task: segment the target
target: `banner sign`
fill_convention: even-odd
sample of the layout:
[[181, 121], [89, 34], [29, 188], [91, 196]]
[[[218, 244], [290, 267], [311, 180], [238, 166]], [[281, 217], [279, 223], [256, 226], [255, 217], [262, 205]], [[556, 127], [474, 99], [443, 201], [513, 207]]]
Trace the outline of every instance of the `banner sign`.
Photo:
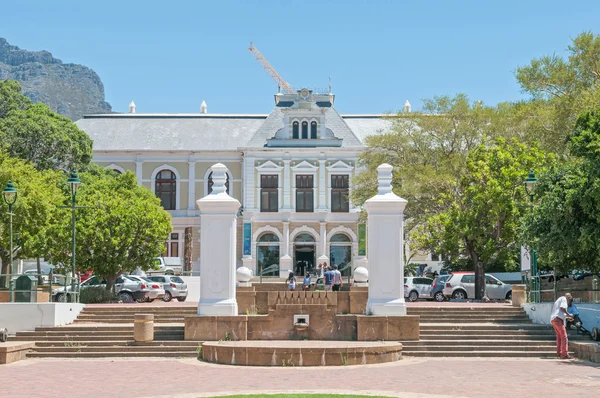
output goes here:
[[251, 254], [251, 223], [244, 223], [243, 228], [243, 255], [246, 256], [250, 256]]
[[531, 257], [530, 252], [528, 247], [522, 245], [521, 250], [521, 271], [530, 271], [531, 269]]
[[358, 255], [361, 256], [366, 256], [366, 224], [359, 224], [358, 227]]

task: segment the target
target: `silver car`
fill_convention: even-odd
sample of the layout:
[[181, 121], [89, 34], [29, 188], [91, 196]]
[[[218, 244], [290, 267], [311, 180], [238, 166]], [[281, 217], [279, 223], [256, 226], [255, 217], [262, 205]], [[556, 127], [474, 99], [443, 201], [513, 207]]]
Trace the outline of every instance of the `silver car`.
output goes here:
[[165, 290], [163, 284], [153, 281], [146, 277], [130, 275], [125, 276], [125, 278], [136, 281], [140, 282], [141, 284], [140, 286], [143, 291], [147, 290], [148, 292], [147, 296], [143, 299], [137, 302], [151, 302], [157, 299], [163, 299], [165, 295]]
[[[446, 282], [443, 291], [444, 296], [454, 299], [460, 299], [475, 298], [475, 274], [472, 272], [458, 272], [452, 274]], [[485, 273], [485, 293], [487, 297], [491, 299], [508, 300], [512, 299], [512, 285], [502, 282], [493, 276]]]
[[178, 276], [167, 275], [155, 276], [149, 276], [148, 279], [158, 283], [162, 283], [165, 291], [165, 294], [162, 301], [168, 302], [175, 298], [180, 302], [184, 302], [188, 295], [188, 289], [187, 285], [182, 278]]
[[409, 301], [413, 302], [419, 299], [430, 299], [433, 297], [431, 295], [433, 279], [424, 277], [404, 277], [404, 297]]

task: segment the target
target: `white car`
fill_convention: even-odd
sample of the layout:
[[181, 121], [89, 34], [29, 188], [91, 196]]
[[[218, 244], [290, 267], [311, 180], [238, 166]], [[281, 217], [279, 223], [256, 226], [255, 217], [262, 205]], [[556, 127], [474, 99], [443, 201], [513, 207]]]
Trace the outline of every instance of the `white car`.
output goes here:
[[404, 297], [409, 301], [414, 302], [420, 298], [425, 299], [430, 299], [433, 297], [431, 295], [433, 279], [424, 277], [404, 277]]
[[[147, 286], [147, 282], [142, 283], [142, 282], [121, 276], [116, 279], [114, 286], [115, 291], [120, 300], [127, 303], [135, 301], [142, 302], [147, 300], [150, 289]], [[67, 288], [67, 295], [64, 294], [66, 288], [62, 287], [53, 289], [52, 297], [52, 301], [61, 302], [70, 301], [70, 293], [73, 288], [69, 285]], [[96, 276], [94, 275], [83, 282], [76, 286], [76, 290], [81, 290], [93, 286], [106, 286], [104, 281], [102, 281]]]
[[145, 302], [143, 301], [151, 302], [157, 299], [163, 299], [165, 295], [165, 290], [162, 284], [153, 281], [146, 277], [129, 275], [123, 277], [131, 280], [136, 281], [141, 283], [141, 290], [148, 291], [148, 295], [145, 299], [137, 302]]
[[[475, 274], [472, 272], [456, 272], [451, 275], [446, 282], [443, 291], [444, 296], [454, 299], [460, 299], [475, 298]], [[502, 282], [492, 275], [485, 274], [485, 292], [487, 297], [491, 299], [506, 300], [512, 299], [512, 285]]]

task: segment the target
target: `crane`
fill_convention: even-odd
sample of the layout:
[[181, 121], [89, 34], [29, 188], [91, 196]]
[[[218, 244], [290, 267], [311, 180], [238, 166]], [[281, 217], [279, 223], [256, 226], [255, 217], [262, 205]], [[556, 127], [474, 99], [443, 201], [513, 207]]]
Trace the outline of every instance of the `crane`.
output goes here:
[[279, 90], [283, 90], [284, 93], [289, 94], [293, 94], [295, 93], [291, 86], [285, 81], [269, 63], [251, 41], [248, 49], [265, 70], [278, 85]]

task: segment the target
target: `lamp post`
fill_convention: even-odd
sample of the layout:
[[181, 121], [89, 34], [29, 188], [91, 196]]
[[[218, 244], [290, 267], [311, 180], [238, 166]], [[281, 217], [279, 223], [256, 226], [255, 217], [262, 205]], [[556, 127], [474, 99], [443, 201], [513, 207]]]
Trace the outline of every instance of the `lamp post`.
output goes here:
[[[75, 275], [76, 253], [76, 196], [78, 187], [81, 182], [79, 178], [76, 170], [73, 170], [67, 182], [69, 184], [71, 191], [72, 229], [72, 248], [71, 271], [71, 286], [72, 288], [71, 293], [72, 301], [76, 301], [75, 286]], [[65, 298], [67, 293], [65, 287]]]
[[[10, 252], [10, 259], [9, 274], [7, 279], [9, 285], [13, 273], [14, 275], [13, 264], [13, 224], [12, 220], [13, 218], [12, 207], [16, 201], [18, 194], [17, 190], [11, 181], [9, 181], [3, 191], [3, 198], [5, 202], [9, 208], [9, 214]], [[14, 297], [14, 292], [12, 292], [10, 297]]]
[[[539, 272], [537, 262], [537, 254], [535, 248], [530, 248], [531, 252], [531, 265], [532, 287], [532, 301], [535, 303], [539, 302]], [[533, 171], [530, 171], [528, 177], [524, 183], [526, 191], [530, 198], [530, 214], [533, 210], [533, 204], [535, 192], [535, 187], [537, 180]]]

